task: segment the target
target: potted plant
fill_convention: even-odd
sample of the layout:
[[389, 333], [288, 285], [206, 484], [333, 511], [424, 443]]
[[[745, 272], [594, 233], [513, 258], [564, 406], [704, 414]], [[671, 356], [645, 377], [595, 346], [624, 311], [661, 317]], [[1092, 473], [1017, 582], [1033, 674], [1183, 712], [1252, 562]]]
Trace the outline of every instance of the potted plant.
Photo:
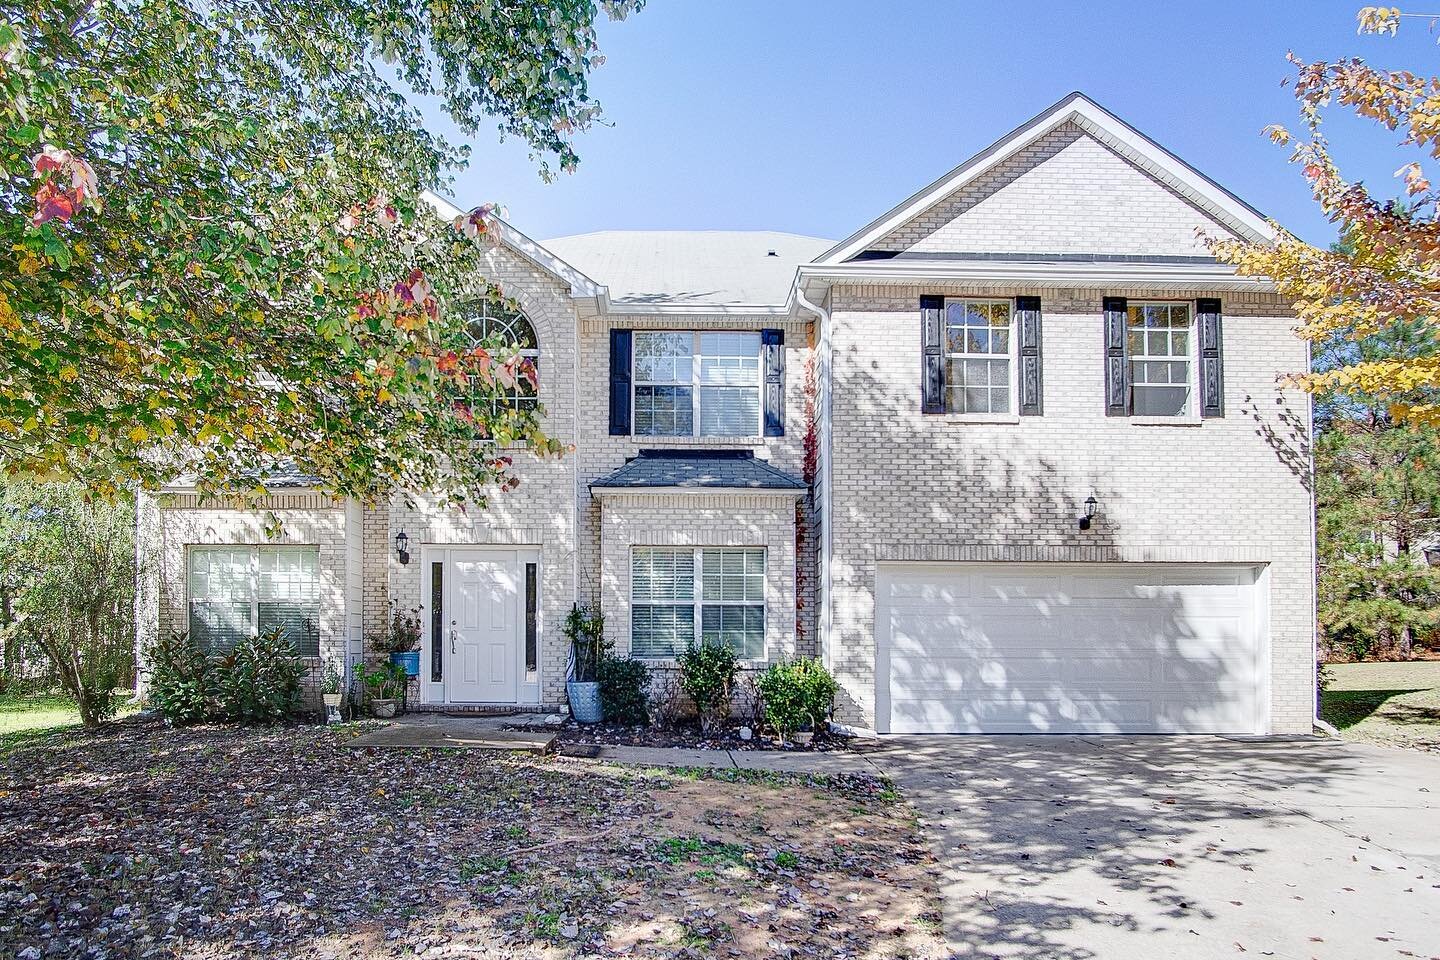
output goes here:
[[373, 715], [384, 719], [393, 718], [397, 710], [397, 698], [403, 691], [408, 679], [405, 669], [392, 662], [370, 666], [362, 663], [357, 665], [355, 671], [356, 679], [368, 688], [368, 701]]
[[376, 646], [382, 651], [388, 653], [390, 662], [402, 668], [408, 677], [418, 676], [420, 671], [420, 656], [419, 652], [422, 630], [419, 607], [404, 612], [392, 601], [392, 617], [388, 633], [379, 638]]
[[327, 661], [324, 668], [321, 679], [321, 691], [326, 714], [326, 723], [338, 722], [340, 718], [339, 709], [341, 705], [342, 695], [343, 673], [334, 661]]
[[572, 650], [572, 676], [567, 682], [567, 696], [573, 716], [578, 722], [591, 724], [600, 722], [603, 717], [598, 671], [604, 653], [608, 646], [604, 639], [604, 617], [600, 612], [578, 604], [573, 606], [564, 623], [563, 632], [570, 641]]

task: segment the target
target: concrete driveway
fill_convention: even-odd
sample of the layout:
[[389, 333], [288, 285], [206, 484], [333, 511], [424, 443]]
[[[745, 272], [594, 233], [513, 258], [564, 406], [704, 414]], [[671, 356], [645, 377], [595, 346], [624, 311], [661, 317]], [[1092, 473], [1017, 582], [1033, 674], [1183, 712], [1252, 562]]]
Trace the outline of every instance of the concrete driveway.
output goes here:
[[941, 859], [946, 931], [960, 957], [1168, 960], [1241, 956], [1351, 960], [1375, 957], [1440, 958], [1440, 755], [1311, 739], [1252, 741], [1207, 737], [919, 737], [890, 739], [869, 758], [896, 781], [934, 832]]

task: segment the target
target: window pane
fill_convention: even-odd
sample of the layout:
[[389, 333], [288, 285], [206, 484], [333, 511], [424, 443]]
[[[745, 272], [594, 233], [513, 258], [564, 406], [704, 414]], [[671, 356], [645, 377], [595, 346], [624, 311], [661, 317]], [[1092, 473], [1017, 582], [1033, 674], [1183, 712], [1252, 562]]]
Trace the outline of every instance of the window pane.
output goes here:
[[636, 386], [635, 391], [634, 432], [638, 435], [674, 436], [687, 436], [693, 433], [693, 417], [692, 390], [688, 387], [664, 386]]
[[748, 387], [702, 387], [700, 395], [700, 436], [732, 436], [745, 437], [758, 435], [759, 429], [760, 393], [758, 386]]
[[538, 564], [528, 562], [525, 566], [525, 667], [527, 675], [536, 674], [538, 669]]
[[764, 605], [704, 605], [701, 610], [702, 628], [702, 642], [728, 645], [738, 656], [748, 659], [762, 659], [764, 655]]
[[215, 651], [227, 650], [254, 632], [253, 614], [254, 586], [251, 573], [252, 547], [235, 547], [191, 548], [187, 588], [189, 595], [189, 629], [192, 636], [205, 648]]
[[1180, 416], [1186, 412], [1188, 395], [1188, 386], [1146, 386], [1138, 385], [1132, 388], [1133, 400], [1133, 414], [1140, 416]]
[[662, 332], [636, 332], [633, 339], [634, 351], [634, 374], [636, 382], [677, 383], [689, 384], [692, 379], [691, 357], [693, 338], [690, 333]]
[[700, 335], [700, 380], [702, 384], [757, 385], [759, 377], [760, 337], [759, 333], [726, 332], [722, 333], [704, 333]]
[[701, 598], [707, 601], [764, 602], [764, 549], [707, 549], [702, 551], [702, 581]]
[[641, 658], [669, 658], [677, 656], [694, 643], [694, 614], [692, 605], [666, 605], [632, 604], [631, 655]]
[[663, 603], [669, 601], [692, 601], [694, 596], [694, 553], [691, 549], [635, 548], [632, 557], [632, 603]]
[[318, 550], [314, 548], [285, 548], [259, 547], [258, 552], [258, 632], [263, 633], [279, 628], [301, 656], [317, 656], [319, 652], [319, 599]]
[[430, 599], [431, 621], [431, 659], [430, 678], [432, 682], [440, 682], [443, 678], [443, 661], [445, 645], [444, 614], [443, 604], [444, 592], [444, 562], [434, 561], [431, 568], [431, 595]]

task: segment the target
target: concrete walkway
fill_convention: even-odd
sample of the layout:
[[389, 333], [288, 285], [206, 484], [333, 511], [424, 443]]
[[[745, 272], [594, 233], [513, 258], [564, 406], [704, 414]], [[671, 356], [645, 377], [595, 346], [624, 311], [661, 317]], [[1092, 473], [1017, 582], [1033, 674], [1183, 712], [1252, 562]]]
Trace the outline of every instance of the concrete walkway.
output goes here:
[[544, 754], [552, 749], [557, 734], [547, 731], [503, 729], [509, 725], [520, 723], [537, 726], [544, 722], [544, 715], [522, 716], [451, 716], [427, 713], [414, 713], [404, 715], [383, 727], [358, 737], [350, 742], [351, 747], [436, 748], [497, 750]]
[[763, 750], [745, 751], [619, 746], [594, 746], [582, 744], [562, 744], [559, 751], [563, 756], [615, 763], [660, 767], [693, 767], [715, 769], [749, 769], [802, 774], [853, 774], [882, 775], [882, 771], [863, 754], [850, 752], [823, 752]]

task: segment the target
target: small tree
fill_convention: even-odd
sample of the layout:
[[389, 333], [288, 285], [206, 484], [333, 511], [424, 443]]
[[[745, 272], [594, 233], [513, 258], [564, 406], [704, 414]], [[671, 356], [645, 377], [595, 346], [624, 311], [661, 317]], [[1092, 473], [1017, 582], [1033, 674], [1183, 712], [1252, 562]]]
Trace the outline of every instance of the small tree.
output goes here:
[[715, 724], [729, 714], [730, 698], [739, 664], [734, 650], [724, 643], [703, 642], [698, 646], [689, 646], [679, 657], [682, 687], [694, 700], [699, 711], [702, 729], [708, 733]]
[[48, 658], [63, 689], [76, 700], [83, 724], [91, 729], [116, 712], [116, 690], [132, 679], [136, 566], [133, 534], [134, 510], [128, 501], [87, 500], [80, 484], [40, 484], [11, 482], [4, 487], [5, 522], [0, 548], [26, 572], [16, 591], [17, 626]]

